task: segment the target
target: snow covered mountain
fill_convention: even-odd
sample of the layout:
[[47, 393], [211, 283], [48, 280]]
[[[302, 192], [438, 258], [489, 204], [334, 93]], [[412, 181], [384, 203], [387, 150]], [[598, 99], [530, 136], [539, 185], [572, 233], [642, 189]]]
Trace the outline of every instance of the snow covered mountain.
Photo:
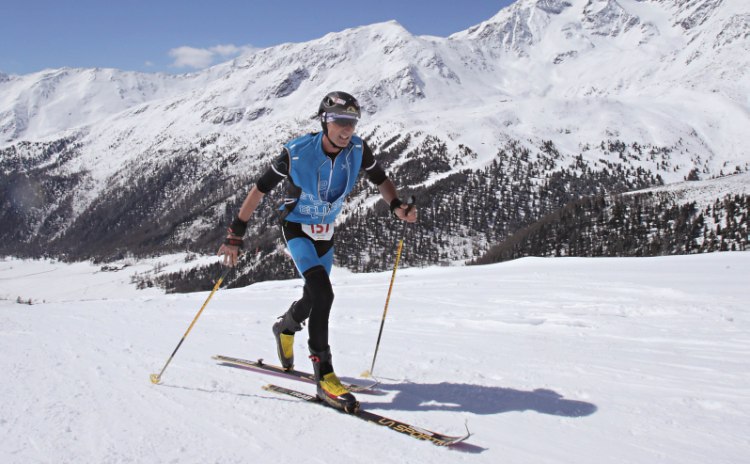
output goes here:
[[[261, 50], [197, 73], [183, 75], [143, 74], [107, 69], [57, 69], [21, 76], [0, 75], [0, 192], [6, 225], [0, 234], [9, 244], [2, 252], [42, 247], [71, 256], [103, 256], [105, 248], [151, 250], [216, 242], [218, 227], [241, 199], [248, 184], [289, 137], [320, 127], [313, 117], [321, 96], [334, 88], [357, 94], [367, 113], [359, 132], [369, 139], [391, 174], [403, 186], [421, 190], [434, 200], [441, 183], [462, 172], [492, 172], [493, 162], [505, 169], [513, 159], [525, 166], [487, 194], [501, 196], [502, 188], [539, 193], [555, 174], [583, 179], [549, 204], [534, 198], [511, 222], [524, 223], [586, 190], [607, 191], [682, 180], [690, 174], [702, 178], [750, 170], [750, 157], [744, 145], [744, 133], [750, 124], [750, 4], [725, 0], [520, 0], [487, 21], [446, 38], [413, 35], [393, 21], [332, 33], [307, 43], [289, 43]], [[350, 209], [371, 207], [365, 188]], [[488, 240], [509, 232], [506, 220]], [[490, 245], [485, 242], [463, 256], [472, 257]], [[483, 197], [476, 196], [473, 208], [485, 208]], [[261, 224], [252, 232], [261, 235], [271, 225]]]

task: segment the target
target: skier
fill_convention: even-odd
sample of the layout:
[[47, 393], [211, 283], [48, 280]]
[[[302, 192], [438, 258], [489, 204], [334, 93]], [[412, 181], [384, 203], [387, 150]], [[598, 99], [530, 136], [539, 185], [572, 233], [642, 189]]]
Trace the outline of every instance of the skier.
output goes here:
[[302, 322], [308, 320], [308, 344], [317, 386], [317, 396], [332, 406], [352, 413], [358, 405], [354, 396], [342, 384], [334, 372], [328, 337], [328, 322], [334, 295], [329, 277], [334, 256], [334, 221], [341, 210], [344, 201], [355, 185], [360, 170], [364, 170], [370, 182], [377, 185], [382, 198], [389, 204], [392, 214], [400, 220], [414, 223], [417, 219], [416, 208], [405, 204], [400, 200], [395, 186], [375, 159], [366, 142], [354, 133], [361, 114], [360, 105], [353, 96], [344, 92], [337, 91], [327, 94], [319, 105], [318, 114], [323, 130], [296, 138], [283, 145], [281, 153], [259, 179], [246, 197], [237, 216], [229, 227], [227, 236], [217, 254], [224, 257], [224, 265], [235, 266], [248, 222], [264, 196], [285, 179], [289, 181], [287, 195], [282, 206], [281, 231], [296, 267], [304, 280], [303, 294], [279, 319], [272, 327], [281, 364], [286, 369], [292, 369], [294, 364], [294, 334], [302, 329]]

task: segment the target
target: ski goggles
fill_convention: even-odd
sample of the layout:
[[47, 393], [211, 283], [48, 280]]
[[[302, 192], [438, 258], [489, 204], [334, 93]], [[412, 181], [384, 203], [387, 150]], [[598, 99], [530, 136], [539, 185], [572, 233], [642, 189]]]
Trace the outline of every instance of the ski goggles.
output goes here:
[[332, 123], [336, 124], [340, 126], [347, 126], [356, 127], [359, 119], [356, 115], [337, 114], [325, 114], [325, 123]]

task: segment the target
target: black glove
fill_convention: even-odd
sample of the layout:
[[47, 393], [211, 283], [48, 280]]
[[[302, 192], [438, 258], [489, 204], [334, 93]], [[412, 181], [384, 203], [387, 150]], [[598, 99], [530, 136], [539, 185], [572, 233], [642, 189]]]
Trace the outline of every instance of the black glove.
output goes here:
[[[394, 217], [399, 218], [395, 213], [396, 210], [402, 206], [404, 202], [398, 198], [394, 198], [390, 203], [390, 210]], [[408, 207], [406, 211], [407, 214], [414, 204], [416, 200], [412, 194], [406, 203]]]
[[245, 235], [247, 227], [247, 222], [243, 221], [238, 217], [235, 217], [232, 223], [228, 228], [228, 235], [224, 241], [224, 245], [235, 246], [239, 248], [243, 248], [243, 236]]

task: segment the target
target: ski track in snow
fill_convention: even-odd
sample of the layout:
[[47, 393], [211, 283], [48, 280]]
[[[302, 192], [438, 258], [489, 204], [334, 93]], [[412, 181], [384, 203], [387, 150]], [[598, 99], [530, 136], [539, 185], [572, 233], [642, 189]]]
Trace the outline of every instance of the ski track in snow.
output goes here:
[[[368, 463], [395, 459], [399, 462], [576, 463], [740, 463], [750, 455], [750, 321], [747, 298], [750, 252], [653, 258], [528, 258], [490, 266], [399, 269], [374, 370], [383, 381], [383, 395], [358, 395], [364, 408], [442, 433], [461, 434], [466, 420], [474, 435], [459, 449], [442, 449], [322, 408], [261, 390], [269, 381], [312, 393], [310, 384], [224, 367], [211, 360], [213, 353], [276, 360], [270, 325], [301, 292], [301, 281], [268, 282], [216, 293], [157, 385], [151, 385], [148, 374], [159, 372], [209, 293], [164, 295], [155, 290], [136, 291], [128, 277], [149, 267], [139, 263], [117, 272], [101, 272], [93, 265], [7, 259], [0, 261], [0, 398], [0, 463], [238, 463], [253, 462]], [[370, 366], [391, 273], [357, 275], [336, 268], [333, 275], [336, 297], [331, 322], [331, 341], [337, 373], [350, 382]], [[304, 335], [296, 337], [297, 367], [309, 371]], [[16, 297], [31, 298], [37, 305], [16, 304]]]

